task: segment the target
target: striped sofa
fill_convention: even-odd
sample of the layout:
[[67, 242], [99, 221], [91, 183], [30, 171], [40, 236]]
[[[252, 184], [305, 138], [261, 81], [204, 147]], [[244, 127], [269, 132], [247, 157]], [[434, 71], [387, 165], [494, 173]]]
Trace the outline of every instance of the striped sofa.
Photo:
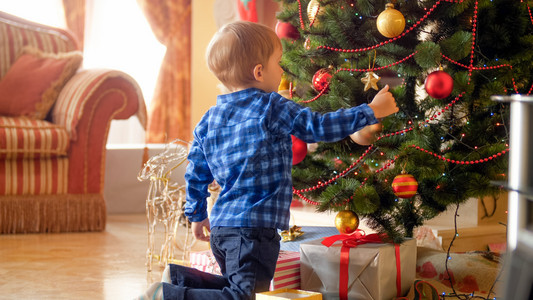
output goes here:
[[[106, 228], [106, 205], [103, 197], [106, 145], [111, 119], [127, 119], [135, 114], [144, 127], [146, 123], [146, 110], [140, 88], [131, 77], [121, 71], [98, 69], [85, 69], [81, 67], [62, 89], [47, 118], [43, 120], [0, 115], [0, 234], [22, 233], [100, 231]], [[20, 49], [27, 45], [35, 47], [44, 52], [60, 53], [78, 50], [76, 38], [66, 31], [34, 23], [0, 12], [0, 81], [15, 60]]]

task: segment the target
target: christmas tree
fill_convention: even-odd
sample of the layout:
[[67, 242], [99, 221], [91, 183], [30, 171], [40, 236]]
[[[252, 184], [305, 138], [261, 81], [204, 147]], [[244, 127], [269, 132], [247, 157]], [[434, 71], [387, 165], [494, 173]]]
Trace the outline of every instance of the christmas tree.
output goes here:
[[490, 95], [530, 94], [532, 90], [533, 20], [528, 2], [517, 0], [400, 0], [396, 1], [374, 0], [281, 0], [276, 31], [284, 47], [282, 63], [285, 73], [280, 90], [290, 99], [319, 112], [326, 112], [370, 102], [378, 91], [388, 83], [400, 109], [398, 113], [383, 119], [378, 125], [369, 126], [341, 141], [297, 148], [302, 142], [296, 139], [293, 144], [294, 162], [293, 170], [294, 196], [317, 206], [318, 211], [353, 211], [366, 220], [368, 226], [396, 241], [413, 235], [413, 229], [454, 205], [460, 204], [472, 197], [496, 196], [503, 191], [493, 181], [506, 181], [508, 153], [509, 105], [491, 100]]

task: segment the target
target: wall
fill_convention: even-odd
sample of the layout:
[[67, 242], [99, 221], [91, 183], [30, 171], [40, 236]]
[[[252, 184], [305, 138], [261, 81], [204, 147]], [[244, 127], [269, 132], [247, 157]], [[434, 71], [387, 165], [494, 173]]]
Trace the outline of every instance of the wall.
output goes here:
[[[133, 145], [108, 145], [106, 153], [106, 172], [104, 186], [104, 198], [106, 202], [108, 214], [141, 214], [146, 212], [146, 200], [149, 195], [150, 179], [139, 180], [138, 176], [142, 170], [143, 164], [144, 145]], [[181, 164], [170, 175], [171, 181], [180, 185], [184, 185], [184, 175], [186, 164]], [[148, 157], [151, 158], [155, 156], [160, 155], [166, 150], [165, 145], [161, 144], [148, 144]], [[170, 147], [173, 151], [176, 147]]]
[[[216, 104], [216, 97], [220, 92], [218, 79], [208, 70], [205, 60], [205, 51], [210, 40], [220, 26], [226, 23], [237, 19], [236, 5], [236, 1], [232, 0], [204, 0], [200, 1], [192, 1], [192, 70], [191, 115], [192, 128], [194, 128], [206, 111], [212, 106]], [[258, 21], [263, 23], [274, 29], [276, 23], [275, 14], [279, 6], [277, 2], [273, 0], [257, 0]]]
[[219, 83], [218, 79], [208, 70], [205, 60], [205, 50], [211, 38], [217, 30], [217, 26], [213, 17], [215, 0], [203, 0], [201, 1], [192, 1], [192, 26], [191, 30], [192, 36], [192, 55], [191, 59], [192, 73], [191, 79], [192, 83], [191, 98], [191, 117], [192, 127], [193, 129], [207, 110], [216, 103], [216, 97], [219, 93], [217, 86]]

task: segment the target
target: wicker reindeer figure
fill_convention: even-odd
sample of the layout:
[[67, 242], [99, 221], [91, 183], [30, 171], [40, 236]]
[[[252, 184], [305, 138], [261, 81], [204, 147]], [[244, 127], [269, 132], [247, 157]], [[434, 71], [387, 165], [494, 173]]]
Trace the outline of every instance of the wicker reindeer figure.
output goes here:
[[[183, 255], [182, 259], [184, 260], [192, 246], [193, 240], [190, 231], [189, 223], [184, 214], [185, 196], [185, 186], [180, 184], [171, 178], [172, 172], [181, 165], [187, 161], [188, 149], [189, 143], [180, 140], [176, 140], [168, 144], [163, 152], [148, 159], [138, 176], [138, 180], [142, 181], [149, 179], [150, 183], [146, 203], [146, 213], [148, 224], [148, 247], [146, 255], [148, 272], [152, 272], [152, 263], [154, 259], [158, 261], [161, 266], [165, 266], [167, 263], [176, 262], [175, 256], [175, 249], [181, 250]], [[164, 231], [163, 238], [159, 254], [155, 254], [156, 242], [156, 228], [158, 224], [162, 224]], [[178, 241], [178, 229], [186, 227], [184, 241]]]

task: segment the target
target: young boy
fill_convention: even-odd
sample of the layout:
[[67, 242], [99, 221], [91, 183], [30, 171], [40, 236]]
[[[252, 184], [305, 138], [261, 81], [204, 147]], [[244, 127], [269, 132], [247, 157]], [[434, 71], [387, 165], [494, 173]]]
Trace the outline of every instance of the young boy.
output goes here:
[[[378, 122], [377, 119], [399, 111], [387, 85], [378, 93], [370, 104], [323, 114], [316, 113], [276, 94], [283, 71], [279, 64], [282, 54], [282, 45], [274, 31], [263, 25], [247, 22], [235, 22], [222, 27], [212, 39], [206, 54], [208, 67], [232, 93], [218, 96], [216, 105], [207, 112], [194, 130], [194, 139], [188, 158], [189, 162], [185, 176], [187, 184], [187, 201], [184, 212], [192, 223], [193, 234], [198, 240], [210, 241], [212, 251], [224, 276], [218, 276], [175, 265], [169, 265], [165, 271], [168, 283], [163, 283], [164, 299], [254, 299], [256, 292], [267, 291], [273, 277], [280, 246], [277, 229], [285, 230], [289, 228], [290, 205], [292, 198], [291, 169], [292, 165], [291, 134], [308, 143], [337, 141], [364, 127]], [[214, 179], [222, 188], [208, 219], [207, 208], [208, 186]], [[204, 228], [211, 233], [206, 236]]]

